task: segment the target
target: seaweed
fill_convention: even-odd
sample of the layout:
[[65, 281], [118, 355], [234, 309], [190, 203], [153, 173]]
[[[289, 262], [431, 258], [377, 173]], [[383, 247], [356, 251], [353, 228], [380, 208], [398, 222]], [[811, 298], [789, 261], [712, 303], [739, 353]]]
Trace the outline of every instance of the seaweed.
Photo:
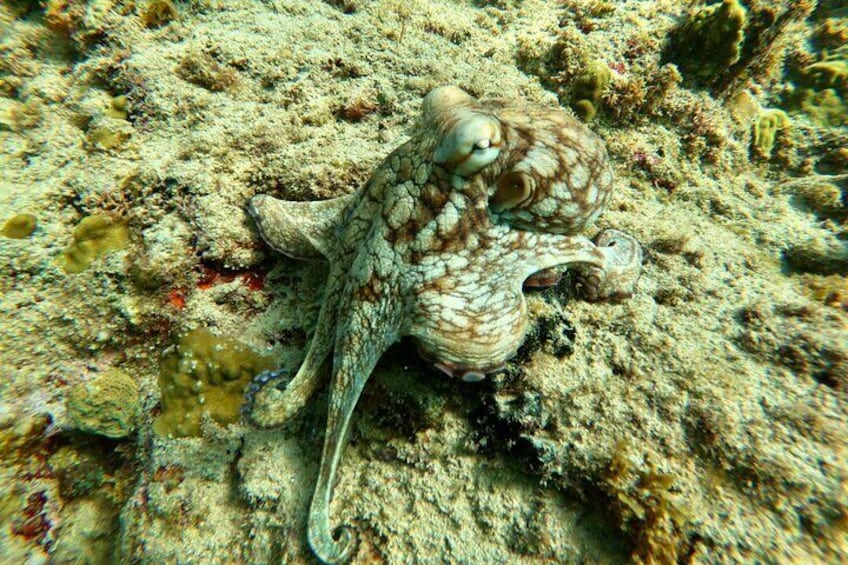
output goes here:
[[675, 479], [673, 475], [662, 472], [644, 456], [639, 458], [645, 463], [635, 464], [629, 443], [622, 440], [616, 447], [601, 488], [609, 495], [612, 508], [618, 519], [622, 530], [630, 534], [632, 545], [632, 557], [635, 563], [675, 565], [685, 553], [685, 549], [689, 542], [684, 532], [689, 513], [675, 495]]

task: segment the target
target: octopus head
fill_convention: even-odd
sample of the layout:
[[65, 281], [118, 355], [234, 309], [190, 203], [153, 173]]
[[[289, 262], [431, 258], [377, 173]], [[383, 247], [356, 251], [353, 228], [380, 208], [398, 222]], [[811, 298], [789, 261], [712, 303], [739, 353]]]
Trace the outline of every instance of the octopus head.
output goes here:
[[425, 97], [423, 115], [425, 121], [435, 130], [438, 141], [433, 154], [433, 162], [443, 167], [452, 174], [465, 178], [477, 173], [495, 161], [500, 154], [502, 140], [501, 125], [498, 119], [490, 113], [475, 99], [457, 87], [448, 86], [435, 89]]
[[497, 176], [490, 185], [489, 210], [495, 221], [525, 230], [569, 234], [581, 232], [590, 226], [607, 206], [611, 197], [613, 182], [612, 172], [603, 143], [598, 136], [560, 109], [533, 109], [522, 112], [506, 110], [498, 114], [503, 130], [504, 137]]
[[478, 100], [457, 87], [445, 86], [433, 90], [424, 98], [423, 119], [427, 133], [434, 141], [432, 159], [434, 163], [462, 180], [478, 176], [489, 189], [488, 209], [494, 221], [530, 231], [567, 234], [578, 233], [591, 226], [610, 202], [613, 183], [612, 171], [603, 141], [583, 124], [560, 108], [529, 105], [500, 100]]

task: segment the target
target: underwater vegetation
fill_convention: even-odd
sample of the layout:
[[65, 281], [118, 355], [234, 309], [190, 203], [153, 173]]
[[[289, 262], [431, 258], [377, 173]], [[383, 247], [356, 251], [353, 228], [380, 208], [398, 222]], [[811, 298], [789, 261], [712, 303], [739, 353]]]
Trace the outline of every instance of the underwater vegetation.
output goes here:
[[15, 215], [7, 220], [0, 231], [0, 235], [7, 238], [14, 239], [23, 239], [27, 238], [33, 234], [37, 226], [37, 217], [32, 214], [23, 213]]
[[179, 12], [175, 4], [170, 0], [149, 0], [142, 5], [139, 17], [141, 22], [145, 27], [152, 28], [160, 27], [175, 19], [179, 16]]
[[72, 233], [73, 241], [64, 251], [61, 258], [61, 264], [66, 272], [74, 274], [83, 272], [98, 258], [107, 253], [125, 248], [128, 242], [128, 232], [125, 225], [105, 215], [92, 215], [82, 219]]
[[630, 447], [625, 441], [616, 446], [603, 486], [612, 500], [612, 505], [621, 523], [621, 528], [632, 536], [633, 558], [635, 563], [678, 564], [688, 540], [683, 531], [689, 518], [684, 506], [674, 492], [676, 488], [674, 476], [660, 471], [656, 466], [646, 461], [640, 464], [633, 462]]
[[783, 110], [777, 109], [764, 109], [756, 119], [753, 126], [753, 146], [757, 153], [766, 158], [770, 157], [775, 144], [777, 133], [785, 128], [789, 125], [789, 119], [787, 115]]
[[780, 41], [791, 24], [800, 22], [810, 15], [817, 3], [807, 0], [788, 2], [769, 2], [762, 0], [749, 0], [743, 3], [738, 0], [724, 0], [719, 3], [707, 4], [699, 3], [671, 33], [662, 54], [662, 61], [675, 63], [685, 78], [698, 86], [708, 88], [714, 93], [724, 96], [740, 91], [751, 77], [761, 77], [773, 81], [774, 70], [780, 67], [782, 46]]
[[111, 98], [108, 106], [102, 114], [96, 118], [89, 124], [86, 139], [89, 149], [104, 151], [108, 151], [119, 147], [131, 136], [132, 128], [128, 122], [129, 110], [128, 99], [126, 95], [118, 95]]
[[240, 408], [243, 402], [245, 388], [254, 376], [275, 366], [272, 358], [258, 354], [237, 340], [227, 337], [218, 337], [207, 329], [201, 328], [189, 332], [178, 339], [175, 350], [164, 358], [160, 366], [159, 385], [162, 396], [162, 413], [154, 420], [153, 429], [158, 435], [180, 437], [201, 435], [201, 419], [206, 415], [218, 424], [225, 425], [238, 421]]
[[723, 71], [739, 61], [747, 19], [747, 10], [738, 0], [725, 0], [720, 3], [698, 7], [670, 36], [666, 57], [669, 61], [675, 63], [683, 74], [701, 84], [710, 85]]
[[588, 66], [575, 80], [572, 87], [570, 106], [585, 123], [593, 120], [597, 113], [597, 108], [601, 100], [602, 95], [611, 78], [611, 70], [603, 61], [595, 61]]
[[237, 84], [238, 76], [235, 70], [218, 62], [212, 55], [206, 52], [189, 52], [179, 63], [176, 69], [178, 75], [185, 80], [214, 92], [224, 91], [232, 88]]
[[792, 76], [793, 80], [792, 87], [788, 88], [784, 96], [784, 104], [788, 108], [802, 111], [818, 124], [828, 127], [841, 127], [848, 126], [848, 57], [848, 43], [831, 52], [825, 50], [820, 54], [821, 59], [793, 71]]

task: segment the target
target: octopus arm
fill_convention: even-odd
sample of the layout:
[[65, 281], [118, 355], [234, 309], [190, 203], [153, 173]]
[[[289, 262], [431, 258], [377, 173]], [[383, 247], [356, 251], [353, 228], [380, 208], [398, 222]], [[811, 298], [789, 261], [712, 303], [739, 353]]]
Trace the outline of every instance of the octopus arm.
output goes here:
[[305, 358], [294, 377], [288, 382], [283, 390], [264, 382], [259, 383], [259, 391], [249, 398], [245, 411], [249, 419], [258, 426], [268, 428], [282, 425], [304, 406], [317, 390], [325, 384], [329, 374], [326, 362], [334, 346], [335, 326], [338, 313], [338, 300], [334, 300], [339, 294], [343, 281], [340, 277], [332, 277], [329, 282], [326, 294], [327, 298], [320, 309], [315, 331]]
[[388, 298], [383, 297], [376, 302], [358, 301], [343, 310], [346, 314], [340, 321], [334, 352], [334, 369], [330, 387], [328, 413], [325, 439], [317, 481], [310, 508], [308, 523], [308, 540], [316, 556], [323, 562], [329, 564], [339, 564], [349, 562], [357, 545], [349, 527], [340, 527], [338, 539], [334, 538], [329, 520], [329, 508], [336, 473], [349, 428], [352, 413], [363, 389], [377, 362], [388, 347], [398, 339], [401, 325], [400, 307]]
[[336, 229], [342, 222], [343, 215], [354, 199], [354, 195], [350, 194], [324, 201], [302, 202], [280, 200], [264, 194], [255, 196], [250, 200], [247, 209], [255, 221], [262, 237], [273, 249], [291, 257], [301, 259], [312, 259], [326, 257], [334, 245], [334, 234]]
[[601, 232], [594, 242], [583, 236], [536, 233], [513, 230], [506, 236], [512, 238], [521, 260], [517, 263], [523, 271], [519, 274], [525, 279], [538, 271], [574, 264], [583, 277], [588, 297], [592, 300], [596, 300], [618, 296], [628, 296], [632, 294], [641, 272], [642, 254], [641, 247], [635, 239], [621, 231], [609, 229]]
[[522, 280], [539, 271], [569, 264], [575, 264], [591, 266], [602, 268], [605, 260], [604, 253], [587, 237], [580, 235], [563, 235], [529, 232], [517, 230], [512, 230], [509, 235], [517, 241], [515, 245], [519, 259], [512, 262], [521, 270], [520, 274]]

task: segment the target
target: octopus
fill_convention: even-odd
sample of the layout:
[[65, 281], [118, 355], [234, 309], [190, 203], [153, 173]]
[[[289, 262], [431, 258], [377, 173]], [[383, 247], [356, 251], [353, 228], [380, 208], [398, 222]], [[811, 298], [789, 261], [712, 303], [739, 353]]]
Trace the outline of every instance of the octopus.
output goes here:
[[246, 392], [245, 415], [256, 425], [269, 428], [286, 422], [329, 380], [328, 414], [321, 461], [307, 521], [307, 542], [323, 563], [348, 563], [356, 549], [356, 537], [350, 527], [331, 528], [329, 511], [334, 481], [354, 408], [379, 358], [396, 340], [409, 335], [423, 357], [448, 376], [474, 382], [503, 367], [523, 343], [529, 322], [523, 286], [552, 284], [567, 265], [577, 271], [586, 296], [592, 300], [631, 295], [641, 270], [641, 248], [633, 237], [613, 229], [602, 231], [593, 241], [584, 235], [611, 201], [614, 177], [602, 139], [562, 109], [500, 99], [478, 100], [455, 86], [432, 89], [424, 98], [422, 112], [409, 140], [390, 153], [358, 191], [330, 200], [307, 202], [284, 201], [265, 194], [255, 195], [246, 206], [266, 244], [292, 258], [329, 261], [329, 272], [315, 330], [303, 361], [293, 377], [283, 369], [259, 374]]

